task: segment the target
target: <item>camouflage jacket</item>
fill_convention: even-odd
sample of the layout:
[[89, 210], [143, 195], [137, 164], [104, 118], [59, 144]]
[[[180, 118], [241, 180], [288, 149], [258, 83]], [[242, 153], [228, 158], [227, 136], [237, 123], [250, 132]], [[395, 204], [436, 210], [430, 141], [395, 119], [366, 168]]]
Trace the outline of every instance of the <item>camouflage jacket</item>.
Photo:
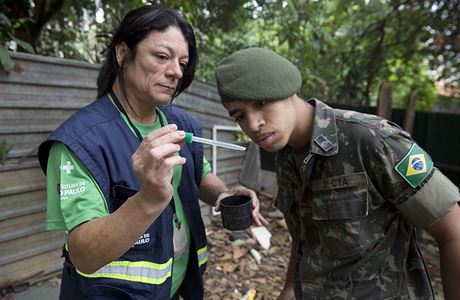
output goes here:
[[[288, 146], [278, 152], [276, 156], [278, 191], [276, 205], [285, 216], [297, 255], [294, 283], [296, 299], [434, 299], [430, 281], [417, 245], [415, 230], [416, 226], [424, 227], [434, 222], [447, 213], [458, 199], [458, 189], [432, 165], [430, 157], [416, 145], [407, 133], [389, 122], [376, 116], [349, 111], [333, 109], [318, 100], [313, 99], [308, 102], [316, 107], [313, 133], [308, 146], [304, 149], [294, 149]], [[404, 171], [396, 169], [410, 157], [414, 163], [406, 163]], [[448, 193], [439, 189], [440, 182], [449, 186]], [[411, 153], [418, 149], [419, 153]]]

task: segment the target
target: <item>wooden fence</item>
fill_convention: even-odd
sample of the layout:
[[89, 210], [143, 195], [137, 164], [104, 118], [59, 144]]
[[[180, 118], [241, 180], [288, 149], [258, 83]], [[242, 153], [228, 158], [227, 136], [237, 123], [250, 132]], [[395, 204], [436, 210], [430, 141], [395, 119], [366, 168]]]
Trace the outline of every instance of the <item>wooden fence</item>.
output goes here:
[[[9, 75], [0, 72], [0, 160], [5, 149], [13, 146], [0, 165], [0, 289], [33, 283], [48, 276], [54, 276], [62, 268], [61, 249], [65, 236], [62, 232], [53, 232], [45, 231], [46, 206], [46, 193], [45, 178], [39, 166], [36, 156], [37, 147], [51, 132], [72, 114], [95, 98], [96, 92], [96, 82], [99, 66], [87, 63], [20, 53], [13, 53], [14, 69]], [[204, 127], [203, 136], [210, 138], [213, 125], [227, 125], [234, 126], [221, 104], [215, 87], [204, 83], [195, 81], [188, 90], [174, 100], [174, 104], [188, 111], [202, 121]], [[245, 153], [219, 149], [217, 155], [217, 174], [229, 185], [237, 184]], [[235, 132], [220, 132], [219, 139], [230, 142], [235, 142]], [[205, 147], [205, 155], [211, 163], [211, 147]]]

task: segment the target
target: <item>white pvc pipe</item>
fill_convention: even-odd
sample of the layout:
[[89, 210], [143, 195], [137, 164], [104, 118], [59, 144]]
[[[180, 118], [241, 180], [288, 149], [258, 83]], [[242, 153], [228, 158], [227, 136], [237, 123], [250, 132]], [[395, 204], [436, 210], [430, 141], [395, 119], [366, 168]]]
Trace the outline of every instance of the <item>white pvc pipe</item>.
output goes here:
[[[226, 131], [241, 132], [241, 128], [237, 126], [216, 125], [213, 125], [212, 132], [212, 139], [214, 140], [218, 140], [217, 138], [217, 134], [219, 130], [222, 131]], [[212, 146], [212, 173], [217, 176], [217, 146], [213, 145]], [[220, 212], [216, 212], [214, 207], [211, 207], [211, 212], [212, 216], [216, 216], [220, 214]]]
[[[214, 125], [212, 129], [212, 139], [214, 140], [218, 140], [217, 137], [217, 132], [218, 130], [223, 131], [228, 131], [241, 132], [241, 128], [237, 126], [216, 125]], [[212, 148], [212, 173], [217, 176], [217, 146], [213, 145]]]

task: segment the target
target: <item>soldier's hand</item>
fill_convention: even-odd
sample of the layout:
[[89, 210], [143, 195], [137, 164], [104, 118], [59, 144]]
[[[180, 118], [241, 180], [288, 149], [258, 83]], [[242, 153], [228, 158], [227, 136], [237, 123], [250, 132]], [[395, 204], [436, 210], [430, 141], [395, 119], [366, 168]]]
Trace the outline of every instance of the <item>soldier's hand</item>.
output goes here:
[[251, 197], [252, 216], [254, 223], [258, 226], [264, 225], [268, 225], [268, 221], [261, 215], [259, 211], [260, 207], [260, 203], [256, 193], [252, 190], [242, 186], [234, 186], [227, 191], [219, 195], [216, 204], [216, 211], [220, 211], [220, 201], [224, 198], [231, 195], [245, 195]]

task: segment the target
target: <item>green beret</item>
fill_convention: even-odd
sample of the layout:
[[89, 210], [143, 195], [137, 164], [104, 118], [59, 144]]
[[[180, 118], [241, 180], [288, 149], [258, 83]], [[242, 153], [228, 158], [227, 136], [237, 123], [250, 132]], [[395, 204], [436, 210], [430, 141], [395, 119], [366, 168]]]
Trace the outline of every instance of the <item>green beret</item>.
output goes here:
[[300, 90], [302, 80], [300, 72], [290, 61], [270, 50], [259, 48], [247, 48], [235, 52], [221, 61], [218, 65], [215, 71], [218, 92], [223, 102], [230, 100], [245, 100], [264, 101], [284, 99], [293, 95]]

